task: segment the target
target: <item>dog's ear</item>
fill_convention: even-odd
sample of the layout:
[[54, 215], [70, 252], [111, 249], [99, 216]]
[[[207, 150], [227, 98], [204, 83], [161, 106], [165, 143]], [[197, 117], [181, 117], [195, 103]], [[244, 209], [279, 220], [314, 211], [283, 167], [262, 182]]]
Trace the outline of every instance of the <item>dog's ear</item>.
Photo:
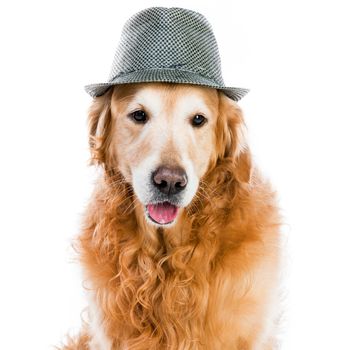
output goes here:
[[219, 92], [219, 113], [217, 125], [217, 141], [218, 157], [222, 159], [227, 159], [232, 161], [237, 167], [240, 180], [244, 182], [249, 182], [251, 177], [252, 165], [251, 156], [246, 137], [246, 127], [241, 109], [236, 102], [231, 99], [221, 92]]
[[110, 147], [112, 127], [111, 104], [112, 88], [108, 92], [101, 96], [94, 99], [92, 105], [90, 106], [88, 118], [89, 130], [89, 143], [91, 155], [91, 163], [99, 165], [109, 166], [112, 160], [112, 157], [110, 153]]

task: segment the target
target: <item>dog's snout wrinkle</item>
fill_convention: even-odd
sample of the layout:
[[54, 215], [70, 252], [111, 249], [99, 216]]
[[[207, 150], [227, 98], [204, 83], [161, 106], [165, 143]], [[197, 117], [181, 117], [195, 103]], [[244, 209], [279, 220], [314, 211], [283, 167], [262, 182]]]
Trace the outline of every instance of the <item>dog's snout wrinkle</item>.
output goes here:
[[161, 192], [168, 195], [176, 194], [182, 191], [186, 187], [187, 183], [187, 176], [184, 170], [179, 167], [173, 168], [162, 166], [157, 169], [153, 174], [153, 182], [156, 188]]

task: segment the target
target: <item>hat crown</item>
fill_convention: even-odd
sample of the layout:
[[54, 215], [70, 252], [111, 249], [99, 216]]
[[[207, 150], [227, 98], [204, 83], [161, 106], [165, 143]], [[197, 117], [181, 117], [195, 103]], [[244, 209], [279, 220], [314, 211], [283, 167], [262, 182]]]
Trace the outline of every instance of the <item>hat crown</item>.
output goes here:
[[220, 86], [224, 85], [221, 72], [221, 63], [217, 43], [210, 24], [202, 14], [186, 9], [180, 8], [152, 7], [137, 13], [128, 20], [124, 26], [109, 78], [111, 82], [120, 75], [137, 71], [156, 69], [182, 70], [199, 74], [213, 81]]

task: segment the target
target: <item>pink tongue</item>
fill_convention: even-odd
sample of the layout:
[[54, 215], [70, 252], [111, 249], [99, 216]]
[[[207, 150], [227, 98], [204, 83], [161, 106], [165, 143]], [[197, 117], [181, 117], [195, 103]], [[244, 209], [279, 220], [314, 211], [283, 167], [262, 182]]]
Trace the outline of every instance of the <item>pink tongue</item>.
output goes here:
[[178, 210], [178, 208], [168, 202], [164, 202], [164, 203], [155, 204], [151, 204], [147, 205], [147, 209], [149, 214], [152, 219], [158, 223], [162, 224], [166, 224], [172, 222], [176, 217]]

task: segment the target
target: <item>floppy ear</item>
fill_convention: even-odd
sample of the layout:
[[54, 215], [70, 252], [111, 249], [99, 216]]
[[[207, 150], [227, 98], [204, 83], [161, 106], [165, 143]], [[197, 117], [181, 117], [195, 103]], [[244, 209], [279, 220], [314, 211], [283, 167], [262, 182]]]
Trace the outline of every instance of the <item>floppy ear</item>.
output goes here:
[[240, 180], [244, 182], [249, 182], [251, 177], [252, 165], [250, 152], [246, 138], [246, 126], [244, 121], [242, 112], [237, 103], [229, 98], [221, 92], [219, 92], [219, 112], [217, 130], [218, 154], [219, 158], [230, 160], [236, 167]]
[[110, 147], [112, 128], [111, 103], [112, 89], [103, 95], [94, 99], [92, 105], [90, 106], [88, 118], [89, 130], [89, 143], [91, 155], [91, 164], [104, 165], [106, 168], [111, 165], [113, 158], [110, 152]]

